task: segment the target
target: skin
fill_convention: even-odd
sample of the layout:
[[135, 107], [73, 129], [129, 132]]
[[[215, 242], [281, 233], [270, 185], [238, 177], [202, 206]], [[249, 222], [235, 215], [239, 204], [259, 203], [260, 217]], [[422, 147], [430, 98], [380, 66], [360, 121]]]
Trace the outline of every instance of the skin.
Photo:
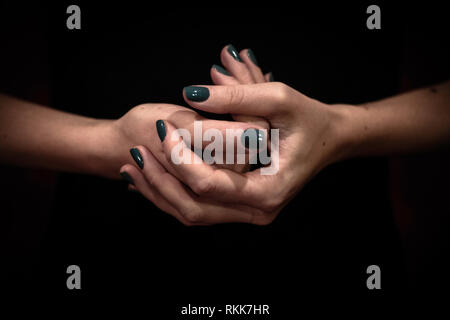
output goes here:
[[[116, 120], [94, 119], [63, 112], [0, 94], [0, 161], [20, 166], [44, 168], [61, 171], [75, 172], [93, 174], [114, 179], [120, 179], [119, 168], [132, 159], [129, 153], [130, 148], [137, 144], [145, 145], [150, 150], [159, 149], [160, 141], [156, 132], [155, 122], [160, 118], [169, 119], [178, 126], [188, 129], [193, 137], [193, 124], [195, 120], [203, 120], [203, 130], [211, 128], [220, 129], [225, 135], [225, 129], [230, 128], [239, 129], [256, 128], [251, 124], [235, 122], [210, 120], [200, 116], [194, 111], [181, 106], [165, 104], [144, 104], [134, 107], [122, 117]], [[158, 160], [164, 162], [166, 158], [162, 157]]]
[[[267, 83], [240, 84], [240, 79], [248, 79], [248, 75], [239, 74], [243, 68], [228, 66], [224, 63], [234, 80], [212, 71], [212, 76], [217, 86], [207, 86], [211, 95], [205, 102], [193, 102], [185, 99], [193, 108], [217, 114], [238, 113], [244, 116], [255, 116], [265, 119], [271, 127], [279, 129], [280, 137], [279, 151], [280, 165], [277, 175], [263, 176], [258, 170], [242, 173], [209, 166], [204, 163], [175, 165], [171, 162], [170, 151], [179, 142], [165, 138], [156, 154], [141, 146], [137, 146], [148, 166], [141, 170], [130, 163], [120, 169], [128, 172], [136, 183], [135, 188], [156, 205], [187, 225], [203, 225], [228, 222], [244, 222], [262, 225], [270, 224], [282, 209], [302, 188], [312, 177], [329, 164], [346, 159], [361, 156], [386, 156], [419, 152], [448, 146], [450, 139], [450, 82], [427, 88], [417, 90], [378, 101], [357, 106], [344, 104], [329, 105], [308, 97], [282, 83], [277, 82]], [[178, 127], [169, 120], [165, 120], [168, 138]], [[156, 156], [162, 152], [167, 156], [164, 163], [158, 161]], [[261, 72], [258, 77], [252, 78], [262, 80]], [[241, 52], [241, 58], [245, 59], [245, 53]], [[170, 173], [176, 170], [176, 176]]]
[[[279, 82], [269, 82], [269, 75], [263, 75], [260, 68], [253, 63], [245, 50], [240, 52], [242, 63], [232, 58], [224, 48], [221, 54], [222, 63], [232, 76], [227, 76], [211, 68], [211, 76], [216, 86], [208, 86], [211, 96], [204, 102], [185, 101], [194, 108], [213, 113], [232, 114], [234, 119], [246, 122], [229, 122], [204, 119], [195, 112], [180, 106], [163, 104], [144, 104], [133, 108], [118, 120], [93, 119], [59, 111], [0, 94], [0, 161], [17, 165], [48, 168], [58, 170], [95, 174], [110, 178], [119, 178], [119, 172], [128, 172], [136, 185], [129, 187], [139, 191], [148, 199], [186, 225], [204, 225], [229, 222], [243, 222], [264, 225], [271, 223], [282, 209], [312, 177], [327, 165], [344, 159], [361, 156], [380, 156], [411, 153], [447, 146], [450, 139], [450, 82], [359, 106], [347, 105], [328, 105], [310, 98]], [[277, 174], [270, 176], [261, 176], [259, 170], [248, 172], [241, 167], [227, 167], [209, 166], [205, 164], [173, 165], [169, 153], [176, 142], [166, 138], [162, 143], [156, 133], [155, 122], [164, 119], [168, 137], [177, 128], [187, 128], [193, 137], [193, 120], [203, 120], [203, 129], [217, 128], [223, 131], [228, 128], [275, 128], [280, 130], [280, 168]], [[136, 167], [128, 151], [135, 146], [139, 150], [145, 164], [143, 169]]]
[[[262, 128], [257, 122], [267, 126], [266, 122], [253, 116], [244, 118], [245, 122], [235, 122], [211, 120], [200, 116], [193, 110], [180, 106], [168, 104], [144, 104], [136, 106], [119, 119], [113, 120], [89, 118], [60, 111], [5, 95], [0, 94], [0, 162], [29, 167], [47, 168], [54, 170], [93, 174], [114, 179], [120, 179], [119, 168], [124, 164], [133, 160], [128, 150], [136, 145], [142, 145], [154, 152], [157, 159], [168, 167], [164, 154], [156, 152], [160, 147], [160, 141], [156, 131], [155, 122], [159, 119], [167, 119], [179, 127], [187, 129], [194, 137], [193, 126], [195, 120], [203, 120], [203, 131], [212, 128], [219, 129], [225, 134], [225, 129], [233, 129]], [[244, 171], [249, 167], [242, 165], [229, 165], [220, 167], [235, 170]], [[176, 176], [176, 170], [168, 169]]]

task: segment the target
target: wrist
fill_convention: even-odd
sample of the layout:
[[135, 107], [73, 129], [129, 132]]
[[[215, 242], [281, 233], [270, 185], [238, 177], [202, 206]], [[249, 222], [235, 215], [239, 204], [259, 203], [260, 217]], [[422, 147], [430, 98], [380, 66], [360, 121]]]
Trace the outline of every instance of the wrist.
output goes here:
[[363, 120], [364, 118], [362, 114], [363, 113], [368, 111], [364, 108], [354, 105], [339, 104], [330, 106], [334, 115], [332, 135], [336, 138], [336, 150], [331, 162], [338, 162], [347, 159], [359, 156], [360, 155], [361, 147], [366, 139], [368, 127]]
[[123, 158], [127, 155], [126, 150], [122, 150], [121, 143], [120, 133], [114, 120], [94, 120], [86, 129], [86, 145], [85, 166], [85, 170], [90, 174], [98, 175], [109, 178], [116, 179], [120, 178], [119, 171], [120, 167], [124, 162]]

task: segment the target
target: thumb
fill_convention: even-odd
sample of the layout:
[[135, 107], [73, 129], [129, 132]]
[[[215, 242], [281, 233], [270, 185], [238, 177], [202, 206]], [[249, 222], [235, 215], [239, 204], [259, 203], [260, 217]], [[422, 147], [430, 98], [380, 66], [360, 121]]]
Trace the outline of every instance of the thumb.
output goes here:
[[270, 119], [272, 116], [288, 110], [289, 102], [293, 97], [294, 90], [284, 84], [277, 82], [262, 83], [246, 85], [224, 86], [193, 86], [185, 87], [183, 91], [183, 95], [186, 102], [191, 106], [197, 109], [212, 113], [225, 114], [229, 113], [243, 115], [258, 116]]

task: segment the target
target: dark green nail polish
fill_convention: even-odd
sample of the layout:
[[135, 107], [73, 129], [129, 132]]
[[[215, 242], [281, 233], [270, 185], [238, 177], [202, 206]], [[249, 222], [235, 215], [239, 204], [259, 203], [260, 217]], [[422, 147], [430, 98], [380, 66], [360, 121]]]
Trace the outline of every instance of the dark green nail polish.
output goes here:
[[142, 170], [144, 166], [144, 162], [140, 153], [138, 149], [137, 148], [133, 148], [129, 150], [133, 158], [137, 164]]
[[264, 140], [264, 133], [263, 131], [258, 129], [250, 128], [251, 129], [246, 129], [243, 133], [241, 137], [241, 141], [243, 145], [247, 148], [255, 149], [259, 149], [261, 147], [262, 143]]
[[125, 171], [121, 172], [120, 173], [121, 177], [122, 176], [124, 180], [133, 185], [134, 185], [134, 182], [130, 175]]
[[184, 88], [184, 91], [187, 99], [191, 101], [200, 102], [204, 101], [208, 99], [210, 94], [209, 89], [204, 87], [189, 86]]
[[164, 139], [166, 135], [166, 130], [165, 125], [163, 120], [157, 120], [156, 123], [156, 127], [158, 135], [161, 141], [161, 143]]
[[258, 66], [258, 64], [255, 56], [252, 50], [250, 49], [248, 49], [248, 56], [253, 63]]
[[241, 62], [242, 62], [242, 60], [239, 55], [237, 51], [234, 46], [230, 44], [229, 46], [228, 44], [227, 50], [229, 53], [236, 61]]
[[218, 65], [214, 64], [213, 67], [216, 70], [221, 73], [225, 75], [230, 76], [230, 73], [222, 67]]
[[269, 80], [270, 82], [274, 82], [274, 77], [272, 72], [270, 72], [269, 75]]

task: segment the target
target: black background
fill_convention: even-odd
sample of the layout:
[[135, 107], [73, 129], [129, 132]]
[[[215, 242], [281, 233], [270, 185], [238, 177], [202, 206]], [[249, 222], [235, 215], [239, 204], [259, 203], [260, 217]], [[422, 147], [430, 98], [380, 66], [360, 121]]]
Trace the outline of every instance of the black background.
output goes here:
[[[8, 270], [6, 283], [20, 295], [46, 296], [69, 303], [113, 297], [123, 302], [111, 305], [109, 309], [120, 308], [130, 297], [134, 304], [161, 318], [178, 318], [182, 305], [269, 304], [275, 319], [299, 313], [299, 309], [311, 306], [310, 302], [343, 301], [345, 306], [351, 301], [378, 305], [411, 291], [440, 286], [446, 269], [442, 263], [448, 244], [436, 241], [434, 260], [414, 274], [414, 281], [408, 280], [410, 270], [405, 264], [405, 243], [401, 242], [401, 220], [394, 214], [395, 178], [408, 160], [400, 159], [395, 166], [386, 158], [352, 160], [330, 166], [311, 181], [269, 227], [230, 224], [207, 227], [185, 227], [159, 210], [138, 194], [128, 192], [125, 183], [89, 176], [4, 167], [2, 223]], [[440, 8], [381, 5], [382, 30], [367, 30], [365, 9], [372, 3], [286, 7], [279, 5], [269, 8], [232, 5], [226, 8], [179, 7], [163, 8], [131, 3], [93, 5], [87, 2], [77, 2], [81, 9], [81, 30], [67, 30], [66, 25], [68, 1], [54, 5], [3, 3], [2, 18], [2, 90], [10, 94], [47, 104], [55, 108], [98, 118], [118, 118], [133, 106], [146, 102], [161, 102], [185, 105], [181, 93], [183, 87], [192, 84], [210, 84], [209, 71], [211, 65], [220, 63], [219, 53], [223, 46], [232, 43], [237, 49], [252, 48], [264, 72], [272, 71], [275, 78], [308, 95], [327, 103], [361, 103], [385, 97], [409, 89], [448, 79], [448, 36]], [[438, 160], [431, 163], [440, 170], [440, 179], [426, 186], [420, 178], [414, 182], [442, 198], [448, 189], [443, 181], [449, 176], [444, 153], [434, 153], [420, 156]], [[72, 264], [80, 265], [82, 272], [82, 291], [69, 291], [66, 287], [66, 267]], [[382, 291], [368, 291], [366, 285], [366, 267], [373, 263], [382, 269]], [[450, 211], [446, 202], [437, 202], [433, 210], [444, 216]], [[419, 166], [425, 178], [430, 167]], [[429, 214], [426, 200], [421, 213]]]

